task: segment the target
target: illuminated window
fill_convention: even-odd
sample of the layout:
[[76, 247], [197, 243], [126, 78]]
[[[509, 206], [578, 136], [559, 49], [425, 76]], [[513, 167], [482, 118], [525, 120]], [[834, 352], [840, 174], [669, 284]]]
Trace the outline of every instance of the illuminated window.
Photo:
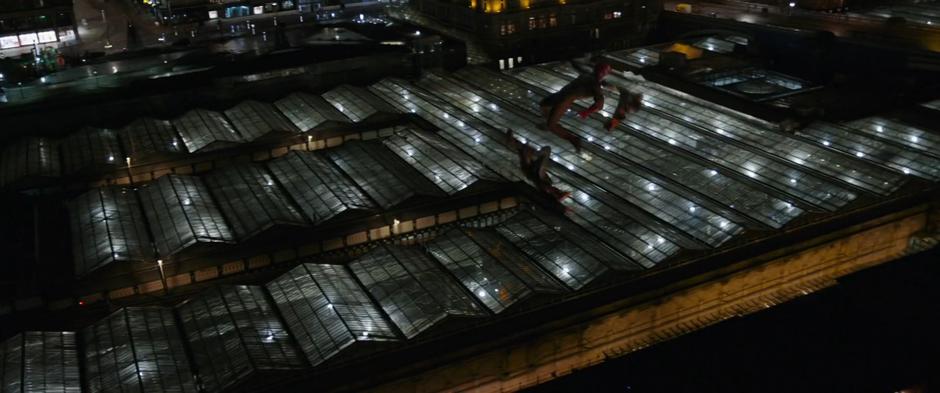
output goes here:
[[35, 43], [38, 43], [39, 41], [38, 35], [35, 33], [29, 33], [25, 34], [20, 34], [19, 36], [19, 40], [22, 46], [23, 45], [31, 45]]
[[20, 47], [19, 38], [15, 35], [10, 36], [6, 36], [0, 37], [0, 48], [4, 49]]
[[622, 15], [623, 14], [619, 11], [614, 11], [613, 14], [613, 18], [620, 18]]
[[549, 14], [549, 26], [552, 27], [557, 27], [557, 25], [558, 25], [556, 16], [553, 12], [552, 14]]
[[528, 20], [528, 26], [529, 30], [533, 30], [536, 29], [536, 22], [535, 17], [529, 17]]
[[500, 29], [500, 35], [508, 35], [512, 34], [516, 32], [516, 27], [514, 23], [510, 22], [505, 22], [501, 24]]
[[46, 43], [53, 42], [57, 41], [57, 37], [55, 31], [51, 30], [47, 30], [49, 31], [42, 31], [38, 33], [38, 41], [41, 43]]

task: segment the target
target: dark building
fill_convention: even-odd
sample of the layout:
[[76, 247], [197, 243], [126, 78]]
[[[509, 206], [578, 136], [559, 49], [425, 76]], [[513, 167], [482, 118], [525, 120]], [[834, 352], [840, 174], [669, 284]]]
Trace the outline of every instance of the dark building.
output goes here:
[[22, 53], [21, 48], [46, 47], [50, 46], [57, 47], [62, 44], [77, 40], [72, 0], [5, 0], [0, 3], [0, 55], [14, 55]]
[[660, 1], [654, 0], [415, 0], [410, 4], [420, 16], [427, 19], [431, 25], [439, 25], [453, 28], [481, 46], [489, 58], [500, 63], [502, 68], [512, 68], [519, 65], [554, 59], [586, 51], [628, 47], [638, 44], [655, 21], [662, 7]]

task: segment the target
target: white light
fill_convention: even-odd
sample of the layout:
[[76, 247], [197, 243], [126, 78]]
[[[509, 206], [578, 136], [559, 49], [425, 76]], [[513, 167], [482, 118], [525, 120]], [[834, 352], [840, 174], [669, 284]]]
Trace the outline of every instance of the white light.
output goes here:
[[714, 176], [718, 174], [718, 172], [717, 171], [712, 169], [712, 170], [709, 171], [709, 175], [712, 176]]
[[593, 142], [594, 138], [592, 136], [588, 136], [587, 138], [588, 142]]
[[328, 304], [328, 308], [331, 309], [332, 309], [335, 307], [331, 304], [332, 303]]
[[689, 206], [689, 212], [694, 213], [696, 211], [696, 207], [694, 206]]
[[875, 128], [876, 131], [880, 133], [884, 132], [883, 131], [883, 126], [880, 125], [876, 125]]
[[661, 244], [665, 242], [665, 239], [662, 237], [657, 237], [656, 243], [659, 244]]
[[829, 146], [830, 144], [830, 142], [826, 140], [822, 141], [822, 144], [825, 146]]
[[400, 223], [400, 221], [396, 218], [394, 219], [393, 220], [393, 224], [394, 226], [398, 226]]
[[796, 3], [794, 2], [790, 2], [789, 5], [791, 8], [796, 6]]
[[478, 296], [481, 297], [485, 296], [485, 291], [481, 290], [479, 291], [478, 292]]
[[656, 189], [656, 185], [653, 183], [649, 183], [646, 188], [647, 188], [648, 191], [655, 191]]
[[109, 155], [107, 159], [109, 163], [114, 161], [114, 157], [113, 155]]
[[157, 260], [157, 262], [158, 266], [162, 267], [163, 263], [163, 261], [161, 260]]
[[902, 168], [902, 172], [905, 174], [910, 174], [911, 172], [909, 168]]
[[113, 66], [112, 69], [113, 73], [117, 73], [118, 72], [118, 68], [115, 66]]
[[479, 144], [480, 143], [480, 139], [477, 137], [474, 138], [475, 143]]
[[668, 141], [669, 144], [672, 145], [676, 145], [676, 141], [675, 140], [670, 138]]
[[610, 150], [610, 146], [609, 145], [605, 145], [604, 148], [606, 150]]
[[919, 142], [919, 138], [917, 136], [913, 136], [913, 134], [910, 138], [911, 141], [915, 143]]
[[420, 30], [416, 30], [415, 34], [416, 36], [420, 36], [421, 34]]
[[790, 181], [793, 185], [794, 184], [798, 181], [796, 179], [792, 178], [791, 177]]
[[864, 156], [864, 153], [862, 152], [856, 152], [855, 155], [860, 158]]
[[46, 81], [47, 81], [45, 76], [44, 76], [42, 77], [41, 78], [41, 83], [46, 83]]

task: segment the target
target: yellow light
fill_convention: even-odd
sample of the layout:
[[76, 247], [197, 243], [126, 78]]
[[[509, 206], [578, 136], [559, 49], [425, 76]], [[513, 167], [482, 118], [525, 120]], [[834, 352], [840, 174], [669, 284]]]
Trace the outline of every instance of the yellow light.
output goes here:
[[566, 4], [566, 0], [558, 0], [558, 3], [562, 5], [565, 5]]
[[470, 8], [472, 9], [476, 9], [477, 7], [477, 0], [470, 0]]
[[485, 0], [484, 7], [484, 12], [489, 13], [499, 13], [503, 10], [504, 2], [501, 0]]
[[530, 7], [530, 0], [520, 0], [520, 7], [523, 9], [529, 9]]

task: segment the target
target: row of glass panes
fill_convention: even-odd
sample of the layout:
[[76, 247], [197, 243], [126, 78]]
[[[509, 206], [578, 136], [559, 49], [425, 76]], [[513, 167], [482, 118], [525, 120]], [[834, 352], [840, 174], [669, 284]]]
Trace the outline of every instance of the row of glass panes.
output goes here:
[[631, 171], [624, 165], [610, 161], [598, 154], [582, 156], [576, 153], [568, 143], [548, 133], [540, 131], [534, 132], [530, 131], [541, 120], [536, 116], [528, 116], [509, 110], [505, 110], [497, 103], [490, 98], [485, 98], [447, 78], [435, 81], [427, 80], [422, 83], [435, 93], [447, 96], [467, 113], [490, 124], [492, 128], [505, 127], [514, 129], [518, 135], [539, 146], [550, 145], [553, 149], [552, 159], [557, 163], [603, 186], [608, 190], [648, 211], [651, 215], [656, 216], [680, 228], [706, 244], [717, 245], [726, 240], [739, 228], [726, 220], [704, 209], [699, 214], [690, 214], [687, 209], [690, 202], [683, 197], [663, 188], [651, 180]]
[[[659, 176], [672, 179], [677, 184], [688, 189], [695, 190], [720, 201], [723, 205], [715, 209], [725, 209], [729, 204], [753, 219], [775, 228], [780, 227], [803, 211], [793, 206], [786, 207], [786, 201], [781, 200], [686, 158], [682, 155], [671, 152], [628, 134], [606, 132], [601, 130], [601, 124], [595, 120], [580, 121], [566, 117], [562, 121], [565, 126], [579, 134], [590, 143], [593, 143], [616, 155], [621, 159], [629, 161], [634, 165], [650, 168]], [[502, 88], [490, 92], [502, 97], [520, 96], [522, 92], [528, 92], [530, 96], [509, 100], [522, 107], [528, 107], [530, 112], [538, 111], [537, 103], [543, 96], [519, 85], [508, 83], [502, 83]], [[497, 78], [496, 74], [477, 69], [466, 73], [475, 82]], [[610, 100], [605, 100], [605, 108], [611, 113], [615, 104]], [[696, 202], [687, 206], [691, 213], [700, 208]], [[717, 210], [724, 215], [735, 215], [734, 211]]]

